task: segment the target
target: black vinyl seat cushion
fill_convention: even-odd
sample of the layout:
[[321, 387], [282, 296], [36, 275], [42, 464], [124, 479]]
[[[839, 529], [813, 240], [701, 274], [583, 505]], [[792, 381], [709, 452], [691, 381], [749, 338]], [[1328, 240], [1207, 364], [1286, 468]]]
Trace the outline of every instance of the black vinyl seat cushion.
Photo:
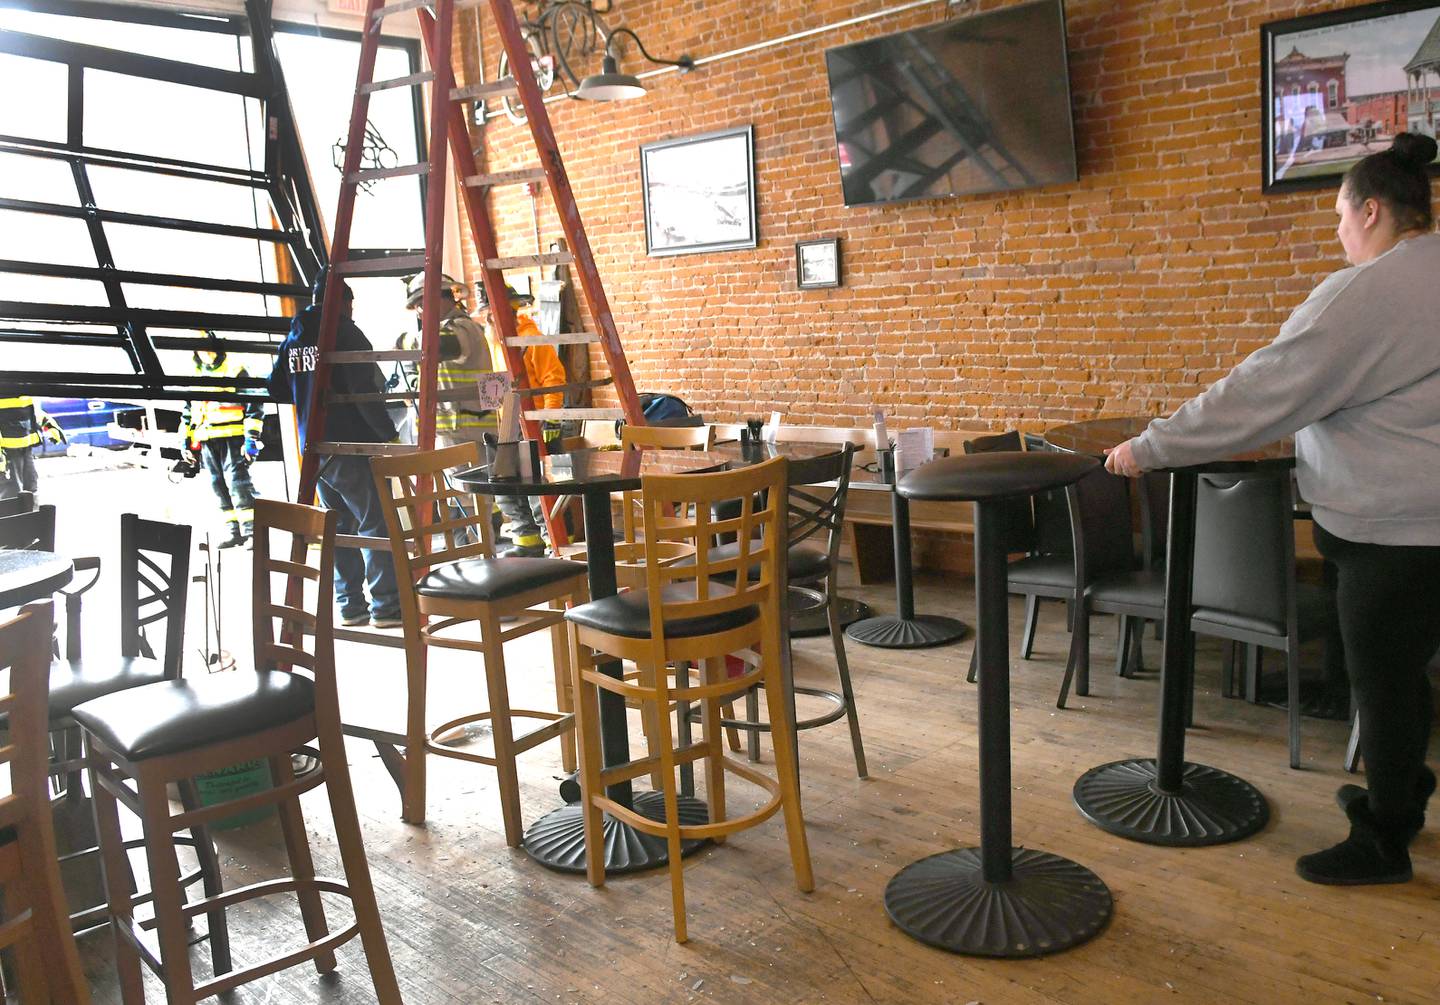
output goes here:
[[[629, 638], [650, 638], [650, 609], [649, 590], [633, 590], [573, 607], [566, 614], [566, 619], [581, 626]], [[673, 620], [665, 624], [666, 638], [687, 638], [716, 634], [753, 623], [759, 619], [759, 608], [754, 605], [716, 614]], [[666, 604], [696, 600], [696, 590], [693, 584], [673, 584], [661, 591]], [[710, 588], [712, 597], [722, 595], [713, 580]]]
[[[1225, 629], [1245, 631], [1283, 637], [1288, 632], [1283, 618], [1275, 619], [1197, 606], [1192, 617], [1192, 630], [1204, 634], [1223, 634]], [[1323, 587], [1307, 584], [1297, 584], [1296, 596], [1298, 631], [1301, 640], [1318, 637], [1324, 632], [1332, 603]]]
[[1104, 577], [1091, 585], [1087, 590], [1087, 595], [1093, 603], [1108, 603], [1133, 607], [1151, 607], [1163, 611], [1166, 581], [1164, 568], [1127, 571]]
[[1007, 567], [1007, 580], [1011, 592], [1019, 592], [1016, 587], [1035, 586], [1057, 590], [1070, 590], [1074, 588], [1075, 578], [1075, 569], [1073, 557], [1066, 555], [1041, 555], [1022, 558], [1010, 563]]
[[422, 597], [494, 602], [550, 585], [586, 576], [586, 565], [560, 559], [507, 557], [494, 559], [466, 559], [438, 566], [430, 570], [418, 583], [417, 590]]
[[[817, 548], [805, 545], [794, 545], [787, 550], [787, 576], [791, 582], [801, 582], [823, 578], [828, 572], [830, 567], [827, 553]], [[712, 547], [709, 552], [709, 561], [716, 562], [737, 558], [739, 552], [739, 541]], [[749, 580], [759, 579], [760, 564], [758, 560], [749, 567]], [[716, 574], [715, 578], [733, 582], [734, 573]], [[696, 560], [692, 557], [687, 557], [676, 565], [694, 565]], [[755, 548], [752, 544], [752, 554]]]
[[140, 657], [115, 657], [110, 658], [90, 657], [83, 660], [52, 661], [49, 680], [49, 715], [52, 720], [67, 716], [75, 706], [101, 696], [165, 680], [163, 664], [157, 660]]
[[208, 675], [192, 680], [165, 681], [106, 695], [76, 706], [71, 715], [87, 730], [115, 752], [132, 761], [173, 754], [248, 735], [303, 717], [315, 709], [314, 683], [306, 676], [278, 671], [236, 671]]

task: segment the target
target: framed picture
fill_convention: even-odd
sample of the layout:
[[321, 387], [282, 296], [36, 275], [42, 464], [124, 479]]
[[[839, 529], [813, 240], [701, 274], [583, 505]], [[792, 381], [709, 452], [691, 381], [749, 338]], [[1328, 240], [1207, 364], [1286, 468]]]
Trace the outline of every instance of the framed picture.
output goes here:
[[641, 145], [641, 163], [647, 255], [662, 256], [757, 247], [753, 143], [753, 125]]
[[797, 286], [801, 289], [832, 288], [841, 286], [840, 269], [839, 238], [827, 238], [796, 243], [795, 247]]
[[1390, 0], [1261, 25], [1262, 187], [1267, 192], [1338, 185], [1342, 174], [1361, 157], [1388, 148], [1397, 132], [1409, 131], [1435, 135], [1440, 115], [1440, 0]]

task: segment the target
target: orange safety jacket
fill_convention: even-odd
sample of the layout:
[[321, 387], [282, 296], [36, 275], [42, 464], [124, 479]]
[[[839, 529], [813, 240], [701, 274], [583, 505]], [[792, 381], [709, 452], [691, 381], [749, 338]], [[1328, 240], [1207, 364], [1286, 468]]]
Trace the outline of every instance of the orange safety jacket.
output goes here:
[[[537, 345], [525, 348], [523, 355], [528, 385], [536, 388], [562, 385], [567, 382], [566, 372], [555, 347], [551, 345]], [[538, 337], [542, 334], [533, 319], [527, 314], [516, 311], [517, 337]], [[558, 409], [564, 406], [564, 393], [540, 395], [533, 398], [536, 409]]]

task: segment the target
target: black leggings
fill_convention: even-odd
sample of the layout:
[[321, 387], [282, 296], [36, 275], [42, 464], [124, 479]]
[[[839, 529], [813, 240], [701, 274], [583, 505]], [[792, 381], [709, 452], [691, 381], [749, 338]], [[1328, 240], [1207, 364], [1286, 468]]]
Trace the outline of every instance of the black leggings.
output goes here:
[[1360, 743], [1370, 795], [1371, 810], [1382, 828], [1404, 828], [1420, 809], [1414, 795], [1427, 754], [1433, 711], [1427, 664], [1440, 646], [1440, 546], [1398, 546], [1351, 542], [1328, 533], [1317, 522], [1314, 535], [1322, 555], [1336, 566], [1337, 600], [1346, 664], [1360, 719]]

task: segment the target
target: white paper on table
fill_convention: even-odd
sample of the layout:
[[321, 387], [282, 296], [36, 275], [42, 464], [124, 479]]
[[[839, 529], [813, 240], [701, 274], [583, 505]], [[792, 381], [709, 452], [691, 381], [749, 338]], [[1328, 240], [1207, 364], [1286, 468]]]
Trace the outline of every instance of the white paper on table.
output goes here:
[[513, 442], [519, 439], [520, 417], [521, 409], [520, 396], [512, 391], [507, 391], [503, 397], [498, 424], [497, 437], [500, 442]]
[[873, 413], [874, 425], [874, 430], [876, 438], [876, 445], [877, 449], [883, 450], [889, 447], [889, 441], [883, 409], [876, 408]]
[[[498, 411], [504, 408], [511, 389], [511, 379], [508, 373], [502, 371], [484, 373], [476, 379], [477, 389], [477, 397], [473, 404], [473, 410], [479, 412], [490, 410]], [[464, 402], [468, 406], [472, 403]]]
[[911, 470], [933, 459], [934, 451], [934, 439], [933, 430], [929, 428], [912, 428], [901, 430], [897, 433], [897, 450], [896, 467], [899, 472]]
[[762, 433], [762, 437], [765, 442], [773, 443], [776, 442], [783, 415], [778, 411], [771, 411], [769, 420], [763, 428]]

